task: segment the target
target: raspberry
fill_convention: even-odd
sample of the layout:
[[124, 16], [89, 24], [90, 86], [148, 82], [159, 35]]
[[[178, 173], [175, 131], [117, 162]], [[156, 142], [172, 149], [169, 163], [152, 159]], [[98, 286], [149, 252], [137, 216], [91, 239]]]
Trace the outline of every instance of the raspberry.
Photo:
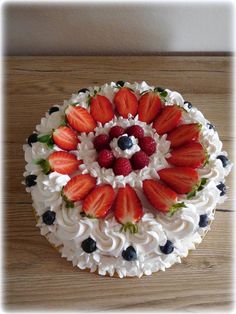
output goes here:
[[122, 127], [118, 126], [115, 126], [111, 128], [109, 133], [110, 139], [111, 140], [114, 138], [118, 138], [120, 136], [124, 134], [124, 129]]
[[115, 159], [113, 154], [110, 150], [106, 149], [102, 150], [101, 150], [98, 155], [97, 160], [100, 166], [103, 167], [107, 168], [111, 168], [114, 162], [114, 158]]
[[139, 151], [137, 152], [132, 156], [131, 160], [132, 166], [134, 170], [142, 169], [143, 168], [149, 164], [149, 159], [146, 153], [142, 151]]
[[115, 163], [114, 164], [113, 170], [115, 174], [116, 175], [120, 175], [127, 176], [132, 170], [131, 164], [129, 160], [130, 159], [119, 157], [121, 158], [116, 159]]
[[130, 136], [132, 135], [138, 139], [141, 138], [145, 137], [144, 136], [144, 130], [138, 125], [134, 125], [132, 126], [128, 128], [127, 127], [126, 133]]
[[108, 135], [106, 134], [101, 134], [99, 135], [94, 138], [94, 143], [93, 141], [94, 146], [97, 151], [102, 151], [100, 150], [110, 148], [109, 145], [110, 140]]
[[139, 138], [139, 143], [138, 143], [141, 149], [149, 156], [151, 156], [156, 150], [156, 143], [153, 138], [149, 136], [146, 136], [144, 137], [140, 139]]

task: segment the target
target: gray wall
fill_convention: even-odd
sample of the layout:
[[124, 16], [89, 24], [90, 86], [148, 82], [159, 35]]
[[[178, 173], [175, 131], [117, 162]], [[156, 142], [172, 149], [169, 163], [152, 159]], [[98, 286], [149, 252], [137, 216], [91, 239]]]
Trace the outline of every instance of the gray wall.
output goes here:
[[110, 4], [61, 4], [54, 5], [4, 4], [4, 43], [5, 53], [9, 55], [85, 55], [154, 54], [160, 52], [208, 52], [215, 51], [220, 52], [225, 51], [229, 52], [233, 51], [233, 2], [223, 1], [219, 3], [193, 3], [192, 1], [167, 3], [142, 1], [142, 3]]

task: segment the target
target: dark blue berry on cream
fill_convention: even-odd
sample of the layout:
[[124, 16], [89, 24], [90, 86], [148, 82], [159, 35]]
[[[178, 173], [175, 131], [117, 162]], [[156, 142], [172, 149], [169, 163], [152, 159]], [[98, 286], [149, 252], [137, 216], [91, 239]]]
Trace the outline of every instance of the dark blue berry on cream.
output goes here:
[[37, 176], [35, 175], [28, 175], [27, 177], [26, 175], [25, 182], [26, 186], [29, 187], [36, 185], [38, 183], [36, 182]]
[[129, 261], [133, 261], [137, 259], [137, 255], [136, 251], [133, 246], [130, 246], [126, 248], [127, 249], [122, 251], [122, 256], [125, 260]]
[[201, 216], [200, 214], [199, 221], [199, 227], [203, 228], [207, 226], [209, 221], [208, 216], [207, 214], [202, 214]]
[[192, 108], [192, 104], [188, 101], [184, 101], [184, 104], [187, 104], [187, 106], [190, 110]]
[[217, 186], [217, 188], [221, 191], [220, 196], [221, 196], [225, 195], [227, 190], [225, 184], [222, 182], [220, 182]]
[[56, 213], [53, 211], [47, 210], [42, 216], [43, 222], [47, 225], [52, 225], [54, 222], [56, 217]]
[[55, 112], [59, 111], [59, 107], [55, 106], [54, 106], [50, 108], [49, 111], [49, 115], [50, 115]]
[[122, 87], [124, 86], [125, 82], [120, 80], [121, 81], [117, 81], [116, 84], [117, 85], [118, 85]]
[[81, 246], [84, 252], [88, 253], [92, 253], [97, 249], [96, 245], [96, 241], [95, 241], [90, 237], [86, 239], [81, 243]]
[[169, 240], [167, 240], [164, 246], [160, 246], [160, 249], [163, 254], [167, 255], [172, 253], [174, 249], [174, 247], [173, 243]]
[[85, 88], [83, 88], [79, 90], [78, 93], [79, 94], [80, 93], [84, 93], [89, 92], [89, 89]]
[[209, 129], [214, 129], [214, 125], [210, 123], [207, 123], [208, 130]]
[[225, 167], [229, 164], [229, 160], [226, 156], [222, 155], [220, 155], [216, 157], [218, 158], [216, 159], [220, 159], [222, 163], [223, 167]]
[[34, 143], [38, 141], [38, 134], [34, 133], [29, 136], [27, 141], [30, 146], [32, 146], [32, 143]]
[[118, 140], [117, 145], [118, 143], [119, 148], [122, 150], [130, 149], [133, 145], [131, 138], [127, 136], [121, 136]]
[[160, 92], [160, 93], [165, 91], [164, 88], [160, 87], [156, 87], [155, 89], [159, 92]]

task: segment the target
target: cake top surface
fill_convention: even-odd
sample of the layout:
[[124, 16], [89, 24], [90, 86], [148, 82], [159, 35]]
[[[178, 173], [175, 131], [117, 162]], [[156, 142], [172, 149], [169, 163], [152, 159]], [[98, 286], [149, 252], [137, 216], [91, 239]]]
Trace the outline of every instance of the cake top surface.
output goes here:
[[120, 277], [148, 275], [156, 271], [165, 269], [177, 262], [199, 243], [206, 231], [210, 229], [210, 221], [214, 219], [214, 210], [218, 202], [223, 202], [225, 198], [225, 179], [232, 167], [214, 126], [205, 118], [201, 112], [177, 92], [148, 85], [144, 82], [131, 84], [127, 82], [111, 82], [100, 87], [96, 87], [81, 90], [61, 105], [53, 106], [39, 124], [24, 146], [25, 158], [27, 163], [25, 172], [27, 191], [31, 193], [38, 220], [37, 224], [51, 243], [59, 248], [61, 254], [81, 269], [88, 268], [102, 275], [106, 274], [113, 275], [116, 271]]

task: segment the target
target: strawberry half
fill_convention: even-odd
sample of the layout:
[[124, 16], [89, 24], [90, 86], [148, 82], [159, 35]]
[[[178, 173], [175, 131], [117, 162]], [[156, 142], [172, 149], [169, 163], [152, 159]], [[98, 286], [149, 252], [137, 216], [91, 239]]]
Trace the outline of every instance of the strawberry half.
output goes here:
[[77, 137], [77, 133], [73, 130], [67, 126], [61, 126], [59, 127], [53, 131], [52, 136], [53, 140], [56, 145], [62, 149], [67, 150], [74, 150], [76, 149], [79, 142], [78, 138]]
[[177, 194], [171, 189], [165, 185], [157, 181], [150, 179], [148, 179], [143, 181], [143, 191], [146, 197], [152, 206], [158, 211], [160, 211], [166, 213], [170, 213], [170, 215], [172, 215], [180, 208], [185, 207], [185, 203], [176, 203], [177, 201]]
[[139, 120], [147, 123], [148, 124], [152, 122], [160, 111], [161, 111], [162, 107], [161, 99], [160, 98], [157, 93], [153, 92], [148, 92], [141, 96], [141, 97], [139, 100], [138, 110]]
[[71, 127], [78, 131], [79, 132], [83, 132], [87, 133], [91, 132], [95, 129], [96, 125], [96, 123], [93, 118], [90, 114], [86, 109], [79, 106], [76, 106], [70, 105], [66, 108], [65, 112], [67, 120]]
[[114, 102], [116, 107], [117, 112], [118, 110], [119, 115], [125, 118], [128, 118], [128, 114], [130, 114], [134, 117], [137, 113], [138, 109], [138, 101], [135, 94], [129, 89], [125, 87], [123, 87], [117, 92], [114, 98]]
[[207, 152], [201, 144], [196, 142], [192, 142], [190, 143], [172, 150], [171, 152], [171, 156], [167, 159], [168, 162], [173, 165], [182, 167], [183, 166], [195, 168], [198, 168], [202, 166], [207, 162], [208, 158]]
[[184, 124], [179, 126], [173, 130], [168, 134], [167, 139], [168, 140], [171, 142], [171, 147], [173, 148], [178, 147], [193, 141], [198, 141], [200, 136], [201, 128], [201, 124], [195, 123], [191, 123], [193, 124]]
[[115, 193], [111, 185], [107, 184], [107, 185], [98, 186], [94, 189], [92, 191], [85, 199], [83, 203], [83, 207], [82, 209], [86, 216], [90, 218], [101, 218], [105, 217], [112, 205], [115, 197]]
[[166, 168], [158, 171], [158, 175], [159, 175], [161, 180], [177, 193], [182, 194], [186, 194], [192, 192], [192, 191], [197, 189], [200, 183], [200, 180], [198, 172], [195, 169], [187, 167], [175, 167], [173, 168]]
[[153, 126], [156, 130], [159, 135], [161, 135], [169, 132], [175, 128], [178, 124], [180, 121], [182, 114], [182, 109], [176, 105], [172, 105], [174, 106], [168, 106], [164, 107], [164, 108], [154, 121]]
[[137, 195], [134, 189], [128, 185], [127, 185], [123, 188], [119, 188], [117, 195], [117, 197], [115, 203], [115, 209], [114, 214], [117, 221], [123, 225], [122, 230], [126, 231], [128, 230], [132, 233], [136, 233], [138, 230], [138, 226], [135, 224], [142, 218], [143, 214], [142, 205], [140, 200]]
[[96, 94], [95, 96], [90, 98], [90, 112], [92, 116], [97, 122], [101, 122], [103, 124], [113, 119], [114, 115], [112, 104], [109, 99], [104, 96]]
[[66, 185], [63, 189], [62, 193], [63, 199], [64, 199], [66, 203], [66, 207], [74, 207], [74, 202], [82, 200], [86, 197], [91, 190], [95, 187], [96, 183], [96, 179], [88, 174], [81, 174], [73, 177]]
[[71, 174], [77, 170], [79, 165], [82, 164], [82, 161], [77, 159], [75, 155], [67, 152], [61, 151], [56, 151], [58, 152], [53, 152], [48, 158], [47, 160], [43, 159], [39, 160], [35, 163], [41, 166], [44, 173], [47, 174], [52, 171], [55, 171], [62, 174]]

